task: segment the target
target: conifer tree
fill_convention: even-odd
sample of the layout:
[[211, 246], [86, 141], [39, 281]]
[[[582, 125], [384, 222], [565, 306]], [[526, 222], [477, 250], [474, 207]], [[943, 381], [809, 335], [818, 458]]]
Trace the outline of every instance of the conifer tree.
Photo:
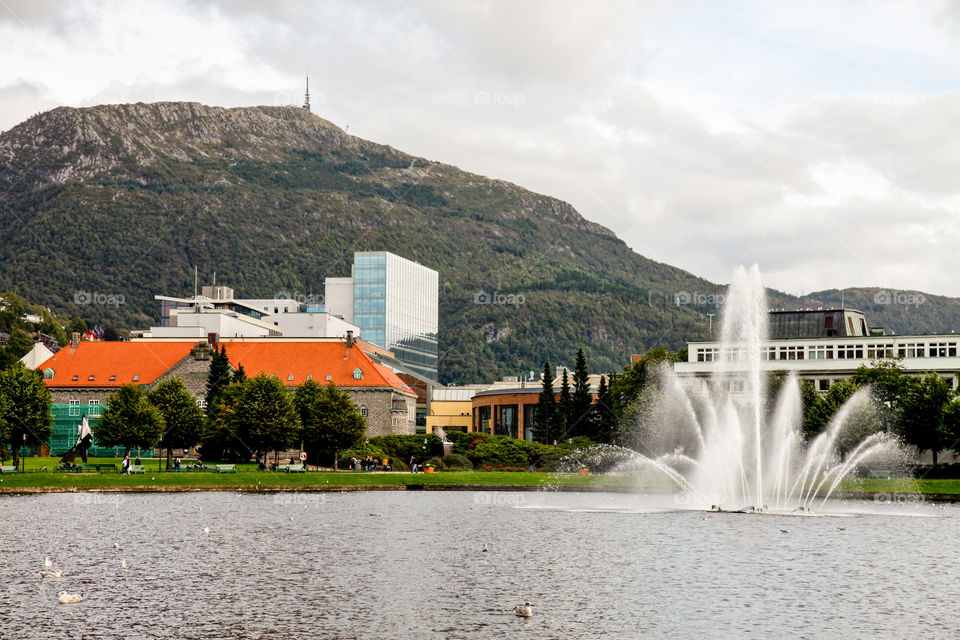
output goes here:
[[556, 402], [553, 387], [553, 377], [549, 360], [544, 363], [542, 378], [542, 389], [539, 396], [534, 427], [534, 441], [549, 443], [551, 435], [551, 427], [556, 409]]

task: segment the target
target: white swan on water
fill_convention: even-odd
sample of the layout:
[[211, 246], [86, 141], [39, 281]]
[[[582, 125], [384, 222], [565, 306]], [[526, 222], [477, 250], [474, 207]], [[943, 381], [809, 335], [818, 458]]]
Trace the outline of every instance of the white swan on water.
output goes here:
[[83, 598], [82, 593], [72, 594], [68, 593], [65, 591], [61, 591], [58, 595], [58, 599], [59, 603], [64, 604], [80, 602]]
[[62, 574], [61, 570], [57, 569], [59, 570], [53, 571], [39, 571], [39, 575], [44, 578], [60, 578]]
[[129, 567], [128, 563], [125, 558], [122, 560], [121, 567], [125, 569]]
[[44, 567], [51, 567], [53, 564], [52, 560], [48, 557], [46, 557], [44, 561]]
[[516, 616], [523, 617], [533, 617], [533, 612], [531, 603], [528, 601], [522, 606], [519, 605], [514, 608], [514, 612]]

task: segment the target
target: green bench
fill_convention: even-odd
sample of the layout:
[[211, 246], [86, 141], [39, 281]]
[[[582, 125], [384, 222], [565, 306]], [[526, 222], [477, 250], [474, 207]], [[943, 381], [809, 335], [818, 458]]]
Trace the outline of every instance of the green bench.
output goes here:
[[5, 474], [12, 475], [18, 473], [17, 467], [10, 465], [4, 465], [0, 467], [0, 474]]
[[96, 472], [98, 473], [107, 471], [114, 472], [116, 471], [116, 465], [112, 463], [98, 463], [92, 464], [80, 464], [80, 472]]
[[217, 473], [236, 473], [236, 464], [220, 464], [218, 465], [214, 465]]
[[280, 471], [288, 473], [298, 473], [307, 471], [304, 464], [288, 464], [286, 465], [280, 465], [276, 468]]
[[133, 474], [145, 474], [145, 469], [143, 465], [131, 464], [129, 468], [128, 473]]

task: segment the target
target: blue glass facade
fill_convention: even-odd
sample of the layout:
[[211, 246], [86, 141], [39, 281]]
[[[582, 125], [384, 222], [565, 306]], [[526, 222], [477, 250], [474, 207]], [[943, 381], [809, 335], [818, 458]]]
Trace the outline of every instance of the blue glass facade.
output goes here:
[[396, 358], [418, 373], [435, 380], [438, 376], [438, 275], [436, 271], [388, 252], [358, 252], [354, 255], [353, 286], [354, 322], [359, 328], [364, 339], [394, 352]]

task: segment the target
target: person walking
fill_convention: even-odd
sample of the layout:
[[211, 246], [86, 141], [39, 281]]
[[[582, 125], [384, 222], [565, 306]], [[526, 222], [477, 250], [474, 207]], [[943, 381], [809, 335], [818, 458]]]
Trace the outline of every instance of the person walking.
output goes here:
[[126, 454], [124, 459], [122, 463], [121, 474], [128, 474], [130, 466], [130, 458], [129, 454]]

